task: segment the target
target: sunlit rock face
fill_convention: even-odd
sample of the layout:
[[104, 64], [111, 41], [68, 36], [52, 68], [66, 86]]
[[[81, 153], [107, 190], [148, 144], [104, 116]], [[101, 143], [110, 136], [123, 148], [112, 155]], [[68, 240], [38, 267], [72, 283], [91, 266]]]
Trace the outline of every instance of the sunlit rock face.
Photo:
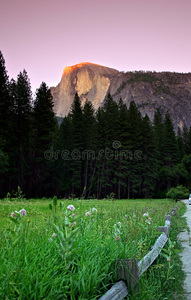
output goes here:
[[103, 102], [108, 92], [111, 82], [112, 78], [116, 76], [119, 72], [116, 70], [109, 68], [100, 66], [95, 64], [87, 63], [81, 63], [74, 66], [68, 67], [64, 69], [61, 81], [57, 86], [51, 88], [51, 92], [53, 96], [54, 104], [54, 110], [57, 116], [65, 116], [69, 113], [71, 105], [74, 99], [75, 93], [77, 92], [80, 98], [83, 106], [87, 99], [93, 103], [95, 109], [97, 109]]
[[57, 86], [51, 88], [54, 104], [54, 110], [57, 115], [62, 117], [67, 115], [69, 112], [76, 92], [77, 91], [83, 106], [87, 98], [93, 105], [96, 111], [99, 106], [103, 105], [106, 96], [109, 92], [117, 103], [121, 97], [128, 107], [131, 100], [134, 100], [143, 116], [147, 113], [152, 121], [157, 108], [160, 108], [163, 114], [167, 111], [170, 112], [176, 131], [178, 127], [183, 128], [184, 125], [191, 127], [191, 73], [185, 74], [165, 72], [129, 72], [125, 73], [106, 67], [89, 63], [81, 63], [74, 66], [68, 67], [65, 68], [60, 82]]

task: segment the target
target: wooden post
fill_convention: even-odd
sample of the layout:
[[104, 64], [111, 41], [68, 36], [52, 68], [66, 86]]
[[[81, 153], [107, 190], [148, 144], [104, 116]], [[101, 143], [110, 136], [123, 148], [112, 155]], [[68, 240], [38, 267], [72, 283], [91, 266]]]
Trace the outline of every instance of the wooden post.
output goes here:
[[165, 218], [165, 220], [171, 221], [171, 216], [170, 215], [166, 215]]
[[168, 238], [169, 236], [169, 226], [159, 226], [158, 229], [158, 231], [163, 232], [165, 233]]
[[128, 292], [131, 294], [136, 293], [140, 291], [140, 288], [138, 284], [139, 276], [138, 263], [136, 259], [119, 259], [117, 263], [117, 275], [119, 279], [123, 279], [127, 284]]

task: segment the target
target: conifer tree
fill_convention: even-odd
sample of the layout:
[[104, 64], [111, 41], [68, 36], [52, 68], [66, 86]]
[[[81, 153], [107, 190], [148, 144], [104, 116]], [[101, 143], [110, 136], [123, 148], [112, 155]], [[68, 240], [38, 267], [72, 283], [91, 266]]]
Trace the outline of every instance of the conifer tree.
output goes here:
[[170, 189], [174, 174], [173, 173], [173, 169], [177, 162], [177, 149], [176, 138], [175, 134], [174, 129], [171, 118], [169, 114], [170, 113], [166, 113], [164, 123], [164, 149], [163, 153], [164, 157], [164, 166], [161, 170], [161, 175], [165, 177], [166, 179], [166, 185], [168, 191]]
[[96, 145], [96, 125], [95, 114], [93, 106], [91, 102], [90, 101], [86, 101], [83, 110], [83, 115], [84, 141], [84, 145], [83, 158], [82, 156], [83, 162], [83, 184], [84, 188], [83, 195], [85, 198], [88, 194], [89, 197], [91, 192], [91, 188], [94, 178], [95, 174], [95, 170], [96, 164], [95, 166]]
[[163, 160], [164, 156], [163, 154], [164, 146], [164, 127], [162, 114], [160, 110], [161, 109], [157, 109], [154, 115], [153, 124], [154, 133], [154, 137], [156, 152], [156, 158], [158, 159], [159, 167], [163, 164]]
[[26, 186], [26, 180], [28, 172], [29, 165], [29, 157], [30, 139], [31, 121], [32, 99], [32, 94], [31, 90], [30, 81], [26, 71], [24, 71], [19, 73], [17, 77], [17, 81], [12, 80], [10, 84], [10, 94], [12, 99], [14, 103], [14, 140], [15, 148], [14, 146], [15, 155], [15, 159], [17, 172], [15, 188], [19, 187], [26, 192], [25, 188]]
[[11, 147], [10, 149], [11, 144], [10, 142], [11, 138], [12, 118], [12, 108], [13, 110], [11, 99], [9, 96], [8, 84], [9, 86], [7, 71], [6, 72], [5, 61], [2, 53], [0, 50], [0, 170], [1, 168], [0, 180], [1, 184], [0, 185], [0, 195], [3, 195], [5, 186], [8, 188], [8, 179], [7, 175], [5, 175], [9, 164], [10, 164], [11, 159], [10, 155]]
[[53, 110], [53, 98], [51, 94], [50, 90], [47, 86], [43, 81], [36, 93], [36, 98], [34, 102], [33, 117], [33, 126], [35, 137], [35, 144], [36, 152], [41, 155], [42, 160], [44, 159], [43, 155], [45, 150], [51, 145], [52, 145], [53, 135], [54, 135], [56, 122], [55, 117]]
[[71, 116], [69, 113], [68, 116], [64, 117], [59, 129], [59, 133], [57, 149], [59, 150], [58, 161], [56, 162], [58, 165], [58, 173], [59, 189], [61, 194], [69, 196], [71, 192], [70, 190], [72, 182], [71, 177], [72, 179], [71, 165], [70, 167], [71, 161], [71, 154], [73, 150], [73, 144], [72, 123]]
[[188, 132], [187, 143], [187, 151], [188, 155], [191, 154], [191, 127], [190, 127]]
[[72, 194], [81, 193], [82, 193], [83, 188], [82, 177], [82, 153], [84, 145], [84, 131], [83, 114], [82, 110], [81, 101], [77, 93], [76, 92], [75, 97], [73, 103], [71, 107], [71, 116], [72, 128], [73, 142], [73, 146], [72, 157], [70, 167], [71, 165], [72, 177]]
[[164, 165], [164, 154], [163, 156], [164, 148], [164, 123], [162, 114], [160, 109], [157, 109], [154, 115], [153, 123], [154, 137], [154, 141], [156, 152], [156, 159], [158, 172], [158, 176], [156, 185], [156, 189], [155, 194], [159, 196], [157, 197], [161, 197], [162, 193], [161, 192], [164, 188], [164, 179], [161, 169]]
[[183, 140], [182, 133], [179, 127], [178, 129], [177, 135], [176, 137], [177, 149], [177, 153], [178, 161], [180, 162], [183, 158], [185, 154], [185, 148]]
[[101, 198], [101, 195], [104, 197], [102, 194], [103, 194], [102, 186], [102, 182], [103, 182], [102, 178], [104, 175], [105, 154], [105, 122], [104, 118], [105, 114], [103, 108], [104, 107], [99, 107], [96, 114], [97, 129], [96, 134], [97, 132], [97, 147], [96, 166], [97, 166], [96, 171], [96, 176], [97, 186], [95, 189], [95, 190], [97, 193], [97, 198]]
[[188, 135], [188, 130], [186, 126], [183, 126], [182, 135], [184, 146], [186, 154], [190, 155], [189, 154], [189, 143], [188, 139], [190, 139], [188, 137], [189, 133]]
[[182, 132], [181, 131], [179, 127], [176, 138], [177, 154], [177, 162], [174, 166], [173, 169], [173, 173], [175, 181], [175, 186], [183, 184], [184, 185], [188, 178], [188, 172], [184, 163], [183, 164], [183, 159], [185, 155], [185, 149], [182, 136]]
[[9, 94], [8, 89], [8, 77], [5, 65], [5, 61], [2, 53], [0, 50], [0, 149], [5, 148], [5, 145], [7, 137], [8, 123], [10, 107], [11, 106]]
[[[56, 128], [56, 121], [53, 110], [53, 99], [50, 90], [47, 86], [43, 81], [36, 93], [36, 97], [34, 102], [33, 117], [33, 127], [32, 164], [32, 171], [30, 181], [30, 189], [34, 186], [37, 193], [37, 195], [41, 195], [46, 194], [46, 189], [51, 187], [49, 183], [49, 187], [45, 186], [47, 179], [49, 175], [48, 169], [48, 165], [54, 157], [54, 136]], [[47, 151], [51, 151], [51, 156], [47, 155]], [[51, 181], [51, 178], [48, 179]]]
[[126, 151], [129, 151], [130, 156], [128, 160], [127, 161], [127, 180], [128, 198], [138, 196], [141, 192], [140, 187], [141, 189], [141, 173], [143, 166], [143, 164], [141, 158], [141, 151], [143, 142], [142, 131], [142, 117], [134, 101], [131, 101], [130, 104], [128, 112], [127, 129], [127, 135], [125, 140], [126, 146]]
[[104, 193], [105, 195], [109, 195], [114, 189], [115, 195], [116, 193], [117, 183], [115, 174], [117, 167], [118, 169], [118, 164], [117, 159], [114, 154], [117, 149], [118, 152], [119, 148], [118, 147], [119, 143], [118, 139], [119, 123], [119, 116], [118, 105], [113, 99], [110, 94], [108, 94], [103, 107], [103, 122], [105, 139], [104, 144], [105, 154], [102, 167], [103, 167], [102, 172], [101, 180], [102, 184], [102, 188], [104, 189]]
[[154, 137], [154, 133], [152, 125], [147, 113], [143, 119], [142, 126], [142, 134], [144, 142], [143, 145], [142, 149], [143, 153], [142, 152], [143, 158], [143, 168], [141, 173], [142, 179], [142, 196], [146, 198], [153, 196], [155, 188], [158, 172], [157, 173], [158, 168], [156, 155], [156, 151]]
[[126, 177], [127, 167], [128, 151], [126, 154], [125, 149], [126, 142], [125, 142], [127, 134], [127, 126], [128, 114], [128, 110], [126, 105], [121, 98], [118, 105], [119, 109], [119, 126], [118, 139], [121, 145], [119, 153], [119, 160], [118, 169], [116, 173], [116, 175], [118, 178], [118, 188], [117, 192], [118, 198], [119, 200], [122, 196], [125, 197], [126, 195], [126, 190], [127, 184]]

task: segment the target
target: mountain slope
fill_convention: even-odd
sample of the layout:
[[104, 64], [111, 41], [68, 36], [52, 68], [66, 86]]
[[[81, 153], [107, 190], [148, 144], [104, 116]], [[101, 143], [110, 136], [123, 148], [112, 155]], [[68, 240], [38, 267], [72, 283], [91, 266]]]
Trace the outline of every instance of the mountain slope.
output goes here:
[[128, 106], [130, 101], [134, 100], [142, 114], [143, 115], [148, 114], [152, 121], [156, 108], [160, 107], [163, 112], [169, 111], [176, 129], [179, 125], [180, 129], [185, 125], [190, 128], [191, 124], [191, 73], [186, 74], [165, 72], [129, 72], [125, 73], [106, 67], [89, 63], [81, 63], [74, 66], [68, 67], [65, 68], [60, 82], [57, 86], [50, 89], [53, 96], [54, 104], [54, 110], [57, 116], [65, 116], [68, 114], [76, 92], [78, 93], [83, 105], [87, 99], [93, 103], [95, 109], [102, 105], [107, 94], [110, 92], [114, 100], [118, 102], [121, 97]]

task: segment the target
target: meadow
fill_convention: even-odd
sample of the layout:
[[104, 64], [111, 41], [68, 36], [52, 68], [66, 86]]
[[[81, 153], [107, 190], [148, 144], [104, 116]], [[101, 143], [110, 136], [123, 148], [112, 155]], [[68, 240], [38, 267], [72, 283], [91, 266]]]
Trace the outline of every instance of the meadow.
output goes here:
[[[17, 299], [21, 300], [28, 299], [66, 299], [79, 300], [99, 299], [118, 279], [116, 275], [116, 262], [123, 258], [136, 258], [140, 260], [149, 250], [155, 242], [160, 233], [156, 228], [164, 224], [164, 216], [175, 207], [175, 202], [171, 200], [118, 200], [114, 201], [104, 200], [82, 200], [74, 199], [58, 201], [54, 199], [25, 200], [21, 199], [0, 199], [0, 299], [12, 300]], [[140, 280], [141, 291], [139, 295], [132, 295], [127, 299], [181, 299], [182, 290], [181, 285], [183, 275], [177, 253], [180, 252], [180, 246], [176, 238], [178, 231], [185, 227], [185, 221], [181, 216], [185, 210], [184, 203], [178, 203], [179, 208], [177, 217], [173, 217], [171, 236], [171, 244], [166, 244], [166, 249], [169, 253], [167, 260], [165, 254], [160, 256], [152, 267], [144, 274]], [[178, 298], [173, 298], [175, 292]]]

